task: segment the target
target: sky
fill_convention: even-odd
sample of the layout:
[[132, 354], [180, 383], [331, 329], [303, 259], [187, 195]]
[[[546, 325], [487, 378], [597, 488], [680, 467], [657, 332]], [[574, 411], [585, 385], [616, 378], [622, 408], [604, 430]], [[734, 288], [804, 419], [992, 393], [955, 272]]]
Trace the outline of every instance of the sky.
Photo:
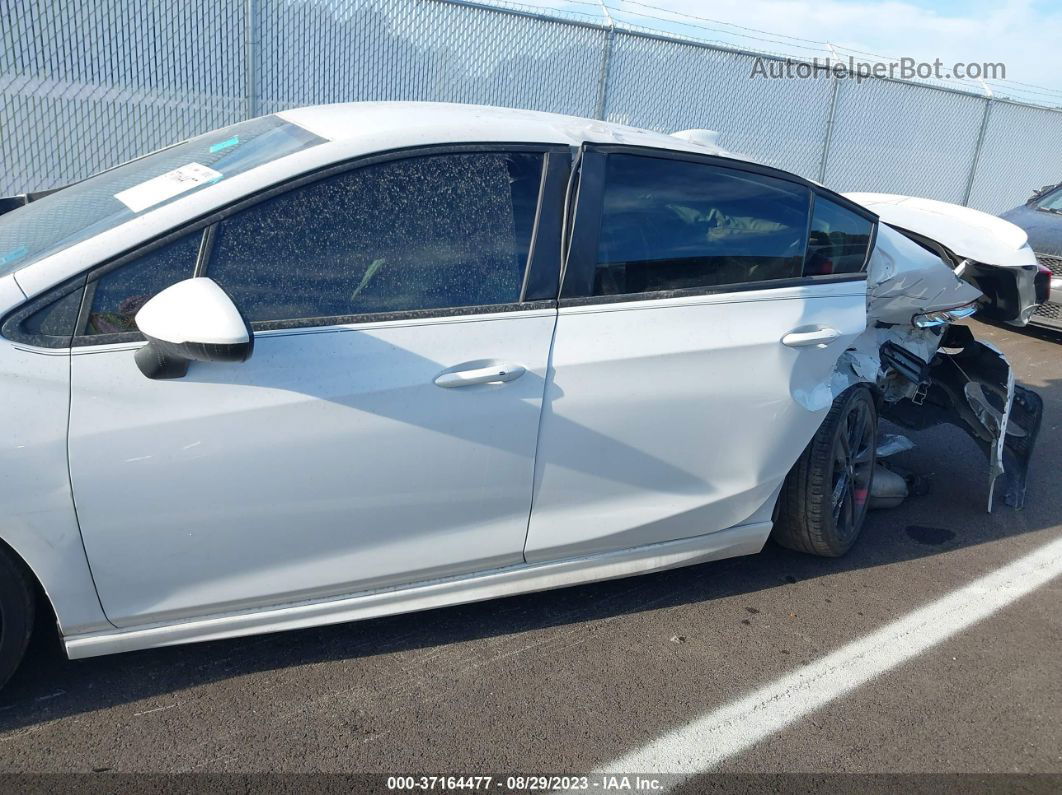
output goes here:
[[[603, 0], [618, 21], [746, 47], [809, 57], [822, 51], [822, 45], [811, 42], [829, 42], [838, 47], [864, 51], [892, 58], [907, 57], [928, 61], [939, 58], [948, 66], [955, 62], [1004, 62], [1008, 80], [1030, 85], [1026, 87], [1010, 85], [1010, 92], [1025, 91], [1025, 99], [1039, 99], [1047, 104], [1062, 104], [1062, 0], [790, 0]], [[554, 8], [601, 18], [600, 0], [522, 0], [521, 4]], [[700, 18], [682, 22], [668, 10]], [[810, 40], [804, 42], [781, 38], [778, 34]], [[1052, 90], [1056, 95], [1041, 94], [1037, 86]], [[738, 26], [759, 30], [741, 30]]]

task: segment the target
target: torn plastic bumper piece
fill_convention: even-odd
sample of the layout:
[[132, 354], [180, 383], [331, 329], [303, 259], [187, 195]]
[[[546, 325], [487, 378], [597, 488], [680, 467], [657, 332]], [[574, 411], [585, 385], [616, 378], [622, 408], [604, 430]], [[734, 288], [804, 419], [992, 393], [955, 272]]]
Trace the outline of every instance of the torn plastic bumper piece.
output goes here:
[[1025, 326], [1040, 304], [1046, 300], [1050, 274], [1045, 274], [1035, 265], [1016, 266], [1004, 268], [970, 261], [964, 269], [962, 278], [979, 289], [984, 294], [980, 302], [980, 315], [1016, 326]]
[[[969, 328], [964, 326], [949, 326], [944, 333], [940, 349], [924, 371], [926, 375], [914, 399], [906, 399], [884, 407], [882, 413], [887, 419], [912, 429], [923, 429], [947, 422], [960, 427], [982, 448], [989, 460], [988, 511], [992, 509], [994, 489], [997, 478], [1004, 474], [1006, 504], [1016, 508], [1023, 508], [1029, 462], [1041, 424], [1044, 403], [1038, 394], [1015, 383], [1010, 365], [1003, 354], [991, 345], [975, 340]], [[909, 362], [905, 372], [914, 375], [919, 370]]]

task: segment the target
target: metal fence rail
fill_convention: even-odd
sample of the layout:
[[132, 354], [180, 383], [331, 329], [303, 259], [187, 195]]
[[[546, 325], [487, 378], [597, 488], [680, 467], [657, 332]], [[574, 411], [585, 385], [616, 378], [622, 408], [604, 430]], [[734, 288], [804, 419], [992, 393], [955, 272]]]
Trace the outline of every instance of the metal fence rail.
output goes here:
[[915, 83], [885, 80], [767, 79], [750, 77], [758, 54], [614, 25], [611, 20], [583, 22], [520, 9], [486, 6], [464, 0], [139, 0], [0, 0], [0, 195], [62, 185], [151, 150], [237, 120], [300, 105], [357, 100], [405, 99], [468, 102], [537, 109], [606, 119], [664, 131], [695, 127], [719, 130], [724, 147], [822, 181], [838, 190], [865, 190], [923, 195], [997, 212], [1022, 202], [1034, 188], [1062, 180], [1062, 111]]

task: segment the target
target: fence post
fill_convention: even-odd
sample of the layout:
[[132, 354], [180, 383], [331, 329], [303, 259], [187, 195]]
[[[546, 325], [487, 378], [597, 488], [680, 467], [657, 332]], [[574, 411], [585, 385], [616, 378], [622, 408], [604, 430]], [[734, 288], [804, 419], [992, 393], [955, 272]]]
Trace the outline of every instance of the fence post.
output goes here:
[[969, 206], [973, 186], [980, 156], [983, 146], [984, 140], [993, 102], [991, 93], [984, 100], [985, 106], [973, 156], [962, 202], [963, 206]]
[[257, 22], [258, 0], [244, 0], [245, 19], [244, 36], [244, 50], [245, 54], [244, 73], [244, 84], [245, 118], [255, 118], [258, 114], [258, 95], [257, 91], [259, 43]]
[[[819, 166], [817, 181], [824, 184], [832, 138], [835, 119], [836, 109], [841, 80], [832, 70], [828, 68], [827, 75], [833, 82], [828, 112], [822, 153]], [[837, 52], [828, 44], [835, 57]]]
[[597, 100], [595, 110], [595, 118], [605, 120], [606, 116], [612, 49], [615, 36], [615, 25], [607, 6], [600, 0], [602, 10], [608, 26], [603, 51], [601, 68], [599, 78]]

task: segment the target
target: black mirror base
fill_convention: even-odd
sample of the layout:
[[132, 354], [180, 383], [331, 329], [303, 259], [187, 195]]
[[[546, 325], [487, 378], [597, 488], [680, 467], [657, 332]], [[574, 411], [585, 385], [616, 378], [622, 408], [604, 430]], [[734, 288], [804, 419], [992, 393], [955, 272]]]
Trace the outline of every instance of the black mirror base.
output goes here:
[[134, 356], [136, 364], [145, 376], [152, 379], [169, 379], [182, 378], [187, 374], [189, 367], [189, 359], [174, 356], [166, 352], [155, 341], [150, 341], [145, 345], [137, 350]]

